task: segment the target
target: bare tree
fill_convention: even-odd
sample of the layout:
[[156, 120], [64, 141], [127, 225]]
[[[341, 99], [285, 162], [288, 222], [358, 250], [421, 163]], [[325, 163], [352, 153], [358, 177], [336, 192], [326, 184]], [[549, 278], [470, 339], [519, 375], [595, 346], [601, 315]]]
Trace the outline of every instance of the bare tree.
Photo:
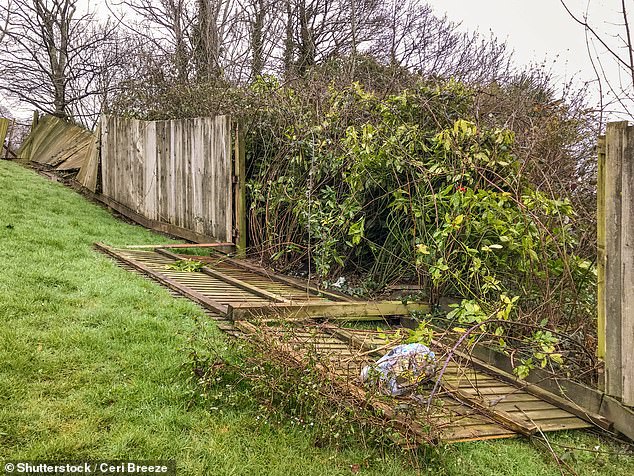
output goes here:
[[254, 2], [255, 10], [251, 24], [251, 33], [250, 31], [252, 58], [251, 65], [253, 77], [262, 74], [264, 67], [264, 24], [266, 13], [267, 2], [264, 0], [257, 0]]
[[138, 39], [138, 45], [145, 50], [150, 51], [155, 58], [168, 62], [172, 65], [172, 71], [178, 82], [183, 83], [188, 81], [191, 66], [192, 48], [189, 33], [194, 23], [194, 3], [190, 0], [125, 0], [108, 4], [111, 13], [119, 20], [120, 24], [129, 29]]
[[172, 77], [181, 85], [222, 78], [225, 74], [228, 64], [245, 58], [248, 44], [237, 31], [238, 13], [239, 8], [236, 0], [123, 0], [110, 6], [110, 10], [117, 19], [140, 39], [143, 46], [142, 55], [150, 54], [165, 68], [166, 80]]
[[[107, 51], [114, 40], [114, 27], [108, 23], [100, 23], [91, 12], [78, 13], [77, 0], [14, 0], [11, 4], [0, 6], [0, 15], [10, 15], [10, 21], [5, 40], [0, 46], [0, 76], [10, 79], [0, 83], [0, 89], [7, 97], [30, 105], [61, 118], [82, 121], [86, 119], [80, 111], [86, 110], [80, 104], [101, 93], [99, 88], [100, 78], [105, 68], [103, 51]], [[100, 111], [90, 111], [89, 116], [95, 116]]]
[[0, 17], [0, 42], [1, 44], [8, 30], [9, 22], [9, 14], [11, 10], [11, 0], [9, 0], [6, 9]]
[[355, 54], [360, 46], [373, 38], [381, 23], [381, 2], [377, 0], [341, 0], [337, 1], [321, 0], [287, 0], [286, 5], [286, 31], [284, 47], [285, 66], [292, 69], [299, 74], [303, 74], [313, 66], [331, 57]]
[[382, 27], [376, 39], [374, 53], [389, 64], [403, 66], [427, 76], [438, 76], [451, 77], [472, 83], [484, 83], [497, 80], [508, 72], [510, 55], [506, 50], [506, 45], [497, 41], [494, 37], [484, 37], [476, 33], [466, 33], [459, 30], [460, 24], [450, 20], [445, 16], [437, 16], [428, 4], [418, 0], [402, 1], [392, 0], [383, 4]]
[[222, 71], [221, 60], [221, 38], [224, 36], [222, 31], [225, 24], [221, 19], [225, 20], [229, 12], [229, 2], [223, 2], [215, 0], [197, 0], [197, 9], [195, 23], [193, 31], [193, 44], [194, 58], [196, 65], [197, 77], [202, 80], [219, 77]]
[[565, 0], [559, 0], [569, 17], [585, 29], [588, 53], [597, 78], [601, 100], [600, 111], [610, 113], [614, 109], [621, 113], [625, 113], [631, 118], [634, 114], [634, 45], [632, 38], [629, 13], [625, 0], [614, 0], [615, 10], [619, 12], [617, 21], [604, 23], [602, 27], [597, 26], [598, 20], [593, 21], [590, 17], [590, 1], [584, 12], [575, 12]]
[[[284, 25], [283, 20], [287, 5], [287, 1], [282, 4], [284, 8], [280, 8], [279, 3], [273, 0], [239, 0], [238, 4], [241, 29], [247, 33], [249, 39], [248, 52], [250, 72], [247, 77], [254, 78], [267, 71], [271, 72], [274, 68], [274, 53], [276, 49], [283, 50], [284, 32]], [[245, 36], [244, 32], [239, 35]]]

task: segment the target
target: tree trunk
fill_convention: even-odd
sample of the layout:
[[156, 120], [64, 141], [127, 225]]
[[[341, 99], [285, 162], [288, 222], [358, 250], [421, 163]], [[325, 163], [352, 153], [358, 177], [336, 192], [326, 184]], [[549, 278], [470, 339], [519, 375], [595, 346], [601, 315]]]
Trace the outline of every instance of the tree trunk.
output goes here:
[[285, 4], [286, 8], [285, 42], [284, 45], [284, 72], [287, 79], [293, 75], [294, 71], [294, 55], [295, 45], [293, 33], [294, 31], [294, 16], [293, 7], [290, 0], [286, 0]]
[[257, 0], [254, 5], [256, 9], [255, 16], [252, 25], [251, 39], [252, 61], [252, 70], [251, 74], [254, 78], [262, 74], [264, 66], [263, 50], [264, 34], [263, 30], [264, 26], [264, 21], [266, 13], [266, 7], [265, 0]]
[[315, 64], [315, 55], [316, 55], [314, 38], [312, 29], [309, 23], [311, 16], [306, 6], [306, 0], [301, 0], [299, 7], [300, 43], [298, 46], [298, 63], [297, 68], [299, 73], [303, 75], [309, 68]]

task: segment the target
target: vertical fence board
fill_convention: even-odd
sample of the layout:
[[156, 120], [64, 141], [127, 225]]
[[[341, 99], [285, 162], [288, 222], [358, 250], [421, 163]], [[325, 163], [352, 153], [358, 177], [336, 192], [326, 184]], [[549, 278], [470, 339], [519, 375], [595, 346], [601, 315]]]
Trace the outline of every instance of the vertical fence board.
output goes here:
[[621, 330], [621, 219], [622, 160], [627, 123], [621, 122], [608, 124], [606, 132], [606, 163], [604, 189], [605, 197], [605, 217], [606, 223], [605, 230], [607, 241], [606, 245], [605, 274], [605, 307], [606, 315], [609, 319], [606, 323], [606, 341], [605, 374], [606, 390], [609, 395], [622, 396]]
[[624, 404], [634, 407], [634, 127], [627, 127], [624, 136], [622, 163], [622, 190], [621, 194], [622, 214], [621, 241], [621, 321], [622, 381], [622, 399]]
[[246, 252], [247, 237], [246, 228], [246, 202], [245, 198], [246, 194], [246, 162], [244, 136], [242, 129], [238, 126], [235, 132], [235, 145], [234, 149], [235, 153], [234, 164], [235, 182], [234, 197], [235, 225], [236, 233], [235, 242], [239, 257], [244, 257]]
[[169, 188], [169, 179], [167, 166], [168, 162], [169, 147], [165, 137], [167, 136], [166, 129], [167, 125], [166, 121], [156, 122], [157, 136], [157, 166], [159, 179], [158, 198], [158, 220], [166, 222], [169, 222], [167, 203], [167, 199]]
[[606, 229], [605, 202], [605, 193], [603, 193], [605, 180], [605, 136], [601, 136], [598, 141], [597, 183], [599, 189], [597, 192], [597, 302], [598, 306], [597, 313], [597, 328], [598, 344], [597, 355], [601, 360], [605, 359], [606, 345], [605, 337], [606, 327], [605, 284]]
[[103, 116], [101, 119], [101, 158], [102, 180], [102, 193], [107, 196], [113, 196], [113, 191], [111, 185], [111, 174], [112, 160], [110, 155], [111, 145], [111, 139], [110, 135], [111, 127], [111, 119], [107, 116]]
[[76, 178], [77, 181], [85, 187], [95, 193], [97, 189], [101, 136], [101, 124], [97, 124], [93, 139], [87, 152], [86, 158]]
[[142, 171], [144, 176], [143, 187], [143, 210], [141, 213], [148, 218], [158, 221], [158, 192], [159, 188], [157, 178], [157, 158], [158, 152], [156, 126], [156, 122], [149, 122], [144, 126], [143, 139], [145, 146]]
[[605, 157], [599, 156], [598, 185], [598, 242], [599, 326], [604, 325], [605, 335], [603, 340], [601, 326], [599, 330], [599, 356], [603, 352], [605, 356], [605, 381], [606, 393], [621, 399], [624, 404], [634, 407], [634, 127], [629, 127], [627, 122], [608, 123], [605, 140]]
[[203, 137], [202, 121], [199, 119], [193, 119], [193, 135], [191, 139], [191, 211], [192, 229], [198, 233], [203, 233], [202, 222], [203, 215], [202, 212], [202, 199], [201, 195], [202, 181], [202, 171], [201, 164], [203, 158], [201, 152], [200, 141], [195, 140], [196, 137]]
[[234, 209], [236, 205], [234, 202], [233, 179], [233, 156], [232, 158], [233, 145], [231, 140], [232, 136], [232, 127], [230, 121], [225, 121], [223, 129], [224, 131], [223, 143], [224, 153], [224, 164], [225, 174], [230, 177], [230, 181], [224, 183], [224, 188], [226, 204], [224, 211], [225, 234], [231, 238], [233, 235], [233, 221]]
[[[10, 121], [8, 118], [4, 118], [0, 117], [0, 155], [2, 152], [2, 148], [6, 138], [9, 129]], [[8, 154], [7, 152], [7, 156], [8, 158]]]
[[[225, 124], [217, 118], [214, 134], [216, 175], [215, 178], [215, 185], [217, 192], [218, 206], [216, 211], [218, 219], [217, 224], [217, 233], [226, 234], [226, 218], [227, 196], [227, 188], [224, 179], [226, 177], [232, 177], [231, 171], [227, 169], [226, 164], [227, 160], [226, 153], [224, 146], [226, 139], [226, 133]], [[232, 189], [231, 184], [228, 188]]]
[[[215, 161], [210, 159], [215, 153], [214, 135], [212, 131], [216, 128], [214, 123], [214, 127], [211, 127], [205, 140], [209, 148], [208, 152], [205, 157], [208, 174], [207, 181], [208, 179], [208, 194], [211, 194], [211, 191], [216, 189], [216, 176]], [[215, 199], [208, 202], [210, 206], [209, 216], [216, 216], [216, 209], [219, 201]], [[217, 231], [215, 228], [215, 223], [207, 223], [207, 231], [213, 236], [217, 236]]]

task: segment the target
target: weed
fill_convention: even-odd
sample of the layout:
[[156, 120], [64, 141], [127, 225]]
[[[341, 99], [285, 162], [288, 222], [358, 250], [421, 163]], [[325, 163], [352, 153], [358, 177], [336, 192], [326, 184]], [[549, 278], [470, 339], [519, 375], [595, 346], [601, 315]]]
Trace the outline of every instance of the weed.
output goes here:
[[186, 272], [199, 272], [204, 268], [204, 263], [196, 260], [188, 259], [181, 259], [168, 264], [164, 266], [167, 269]]

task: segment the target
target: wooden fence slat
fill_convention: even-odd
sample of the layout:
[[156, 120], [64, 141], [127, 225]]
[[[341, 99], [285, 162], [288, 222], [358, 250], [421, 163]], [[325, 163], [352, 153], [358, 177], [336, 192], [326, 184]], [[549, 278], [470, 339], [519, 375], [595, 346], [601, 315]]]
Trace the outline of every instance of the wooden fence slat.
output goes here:
[[621, 278], [622, 282], [621, 295], [621, 344], [622, 392], [622, 400], [625, 405], [634, 406], [634, 127], [626, 127], [623, 140], [622, 173], [621, 208], [622, 217], [621, 232]]
[[200, 149], [201, 143], [194, 138], [202, 135], [201, 119], [194, 119], [192, 126], [193, 135], [191, 139], [191, 191], [190, 218], [193, 229], [198, 232], [202, 232], [202, 210], [201, 189], [202, 179], [201, 160], [202, 158]]
[[597, 230], [599, 357], [604, 356], [605, 366], [605, 390], [608, 395], [618, 398], [625, 405], [634, 407], [634, 127], [630, 127], [626, 121], [607, 124], [605, 140], [605, 156], [602, 155], [601, 139], [599, 149]]
[[598, 184], [597, 197], [597, 302], [598, 306], [597, 313], [597, 324], [598, 344], [597, 355], [601, 360], [605, 359], [606, 345], [605, 335], [606, 329], [605, 282], [606, 227], [605, 204], [605, 196], [603, 184], [605, 183], [605, 157], [606, 151], [605, 136], [601, 136], [598, 141], [597, 184]]
[[231, 139], [232, 135], [231, 126], [231, 122], [228, 116], [223, 116], [222, 120], [223, 124], [222, 130], [223, 132], [221, 144], [223, 151], [223, 163], [224, 177], [229, 177], [229, 181], [225, 180], [222, 185], [222, 189], [224, 193], [225, 201], [225, 205], [222, 211], [222, 215], [224, 227], [224, 235], [229, 237], [230, 240], [233, 235], [233, 213], [234, 207], [233, 196], [233, 168], [232, 151], [233, 147]]
[[236, 233], [235, 240], [238, 257], [244, 257], [246, 252], [247, 240], [247, 232], [246, 225], [247, 221], [246, 212], [246, 161], [244, 133], [238, 124], [235, 133], [235, 147], [234, 170], [236, 180], [234, 194], [234, 202], [235, 224]]
[[101, 131], [101, 124], [99, 123], [96, 128], [95, 136], [90, 145], [90, 149], [87, 153], [87, 158], [83, 164], [77, 176], [76, 180], [83, 186], [93, 192], [96, 192], [97, 186], [100, 151]]
[[621, 295], [623, 291], [621, 276], [621, 242], [622, 208], [621, 204], [622, 182], [622, 163], [625, 146], [627, 129], [627, 122], [609, 123], [606, 130], [606, 151], [604, 185], [605, 203], [605, 227], [606, 241], [605, 264], [605, 298], [606, 334], [605, 376], [606, 392], [611, 395], [621, 396], [623, 391], [621, 331], [622, 327], [621, 312]]
[[0, 155], [2, 152], [2, 147], [5, 141], [9, 127], [10, 121], [9, 119], [0, 117]]

